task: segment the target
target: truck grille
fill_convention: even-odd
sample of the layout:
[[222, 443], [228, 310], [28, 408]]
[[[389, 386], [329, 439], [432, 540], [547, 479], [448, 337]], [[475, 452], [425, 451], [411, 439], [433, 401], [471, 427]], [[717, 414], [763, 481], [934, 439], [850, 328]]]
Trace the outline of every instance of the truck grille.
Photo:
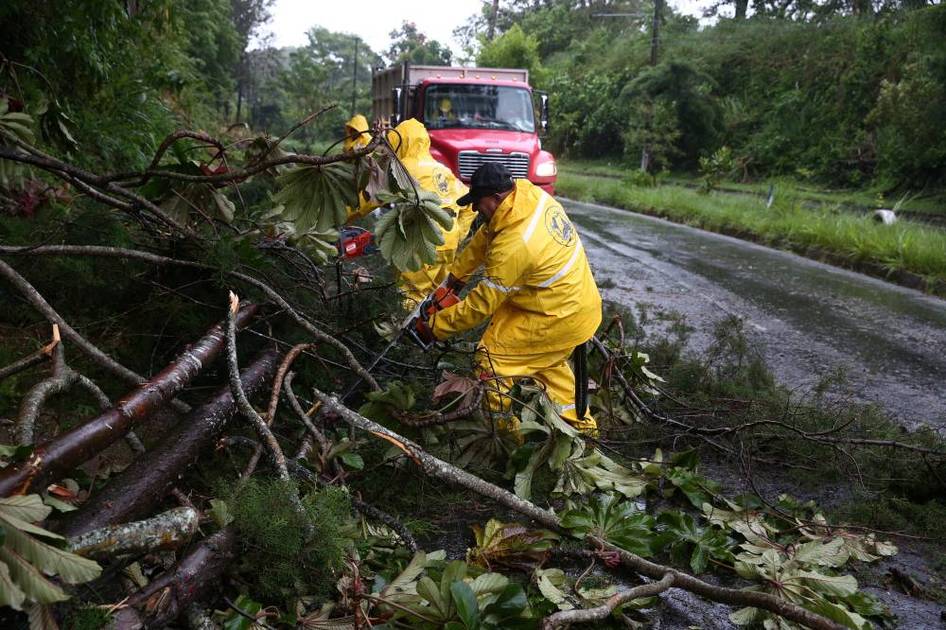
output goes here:
[[522, 153], [483, 153], [475, 151], [461, 151], [458, 156], [459, 171], [462, 179], [469, 180], [475, 170], [481, 165], [488, 162], [502, 163], [510, 172], [513, 178], [527, 178], [529, 173], [530, 161], [528, 154]]

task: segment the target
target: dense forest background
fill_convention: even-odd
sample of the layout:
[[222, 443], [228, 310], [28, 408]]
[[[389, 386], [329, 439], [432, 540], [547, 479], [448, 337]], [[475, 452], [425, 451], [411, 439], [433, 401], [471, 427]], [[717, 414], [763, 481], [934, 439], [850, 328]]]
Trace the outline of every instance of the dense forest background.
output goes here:
[[740, 1], [705, 8], [717, 21], [708, 27], [665, 6], [660, 11], [658, 64], [650, 66], [653, 3], [637, 0], [512, 0], [499, 2], [495, 18], [489, 1], [456, 32], [466, 45], [463, 59], [452, 58], [449, 47], [425, 37], [411, 22], [393, 26], [390, 48], [375, 52], [356, 35], [312, 27], [307, 46], [290, 49], [269, 48], [262, 37], [272, 6], [271, 0], [155, 0], [42, 3], [11, 1], [0, 6], [0, 90], [12, 97], [11, 106], [41, 117], [45, 142], [73, 152], [80, 163], [114, 168], [143, 166], [162, 136], [180, 125], [217, 129], [240, 123], [278, 136], [311, 111], [334, 102], [340, 106], [294, 136], [301, 144], [337, 139], [343, 122], [354, 111], [369, 112], [371, 69], [406, 59], [426, 63], [471, 63], [529, 67], [535, 85], [552, 93], [553, 125], [547, 145], [563, 157], [598, 157], [637, 163], [643, 145], [651, 147], [655, 168], [694, 169], [698, 159], [727, 146], [745, 177], [785, 175], [832, 185], [876, 187], [880, 189], [942, 187], [946, 174], [946, 7], [922, 2], [880, 2]]

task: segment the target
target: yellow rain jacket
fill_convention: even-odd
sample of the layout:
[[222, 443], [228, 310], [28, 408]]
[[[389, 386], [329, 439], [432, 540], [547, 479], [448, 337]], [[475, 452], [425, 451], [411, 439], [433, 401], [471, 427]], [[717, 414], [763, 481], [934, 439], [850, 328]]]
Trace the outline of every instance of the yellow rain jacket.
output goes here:
[[459, 207], [456, 203], [457, 199], [467, 193], [467, 187], [454, 176], [450, 169], [435, 160], [430, 153], [430, 137], [423, 124], [414, 119], [408, 119], [399, 124], [387, 137], [406, 169], [424, 190], [437, 194], [442, 199], [442, 207], [452, 212], [455, 217], [453, 228], [443, 231], [445, 243], [437, 247], [437, 262], [425, 266], [417, 272], [401, 272], [402, 290], [409, 301], [421, 301], [445, 278], [454, 260], [461, 241], [466, 234], [476, 214], [469, 206]]
[[577, 231], [559, 203], [545, 191], [521, 178], [496, 210], [490, 222], [478, 231], [451, 269], [454, 276], [466, 281], [480, 265], [484, 266], [483, 280], [458, 304], [433, 314], [430, 323], [433, 334], [440, 340], [470, 329], [492, 318], [480, 344], [480, 367], [482, 372], [497, 378], [498, 389], [487, 394], [490, 407], [499, 411], [508, 410], [510, 400], [503, 394], [511, 387], [512, 377], [529, 376], [545, 384], [549, 397], [562, 407], [562, 416], [581, 430], [593, 431], [596, 425], [590, 415], [578, 420], [574, 408], [574, 377], [567, 363], [573, 348], [591, 339], [601, 322], [601, 299]]
[[363, 148], [372, 140], [371, 136], [368, 132], [369, 127], [368, 122], [365, 116], [360, 114], [356, 114], [345, 124], [345, 138], [343, 142], [343, 147], [346, 152]]

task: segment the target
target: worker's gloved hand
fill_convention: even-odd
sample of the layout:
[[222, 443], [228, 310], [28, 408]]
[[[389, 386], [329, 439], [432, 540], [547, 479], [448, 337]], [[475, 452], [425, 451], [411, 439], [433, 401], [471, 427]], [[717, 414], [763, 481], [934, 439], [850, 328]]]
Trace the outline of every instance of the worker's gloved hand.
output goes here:
[[428, 319], [435, 313], [458, 303], [460, 299], [456, 291], [449, 287], [445, 282], [436, 288], [433, 293], [428, 296], [422, 304], [421, 311]]
[[429, 321], [434, 314], [459, 302], [459, 296], [447, 286], [447, 281], [445, 281], [423, 300], [417, 307], [405, 327], [405, 331], [422, 349], [426, 350], [437, 340], [432, 333]]

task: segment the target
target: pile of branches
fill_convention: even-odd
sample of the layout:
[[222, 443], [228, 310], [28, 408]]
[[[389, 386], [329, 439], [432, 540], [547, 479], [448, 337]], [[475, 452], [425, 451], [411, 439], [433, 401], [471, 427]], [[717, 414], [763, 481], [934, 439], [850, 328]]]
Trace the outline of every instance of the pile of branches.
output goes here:
[[[45, 374], [23, 393], [0, 471], [0, 605], [27, 613], [34, 628], [61, 624], [70, 597], [92, 602], [119, 628], [161, 627], [180, 618], [194, 627], [211, 627], [223, 618], [277, 626], [365, 628], [387, 622], [393, 627], [557, 627], [609, 618], [628, 619], [651, 598], [670, 589], [683, 589], [708, 600], [741, 608], [740, 623], [772, 618], [813, 628], [857, 627], [864, 619], [854, 580], [835, 571], [854, 555], [877, 557], [894, 552], [880, 541], [856, 539], [814, 517], [782, 514], [792, 525], [773, 525], [772, 515], [705, 493], [691, 463], [648, 456], [626, 466], [603, 455], [607, 444], [582, 437], [562, 421], [541, 390], [525, 383], [517, 392], [524, 446], [502, 435], [480, 406], [489, 383], [450, 378], [439, 393], [456, 395], [444, 410], [420, 409], [412, 388], [368, 372], [363, 366], [387, 341], [348, 320], [353, 304], [391, 284], [349, 272], [326, 248], [345, 217], [339, 208], [384, 189], [407, 216], [429, 205], [400, 170], [380, 128], [365, 149], [319, 156], [282, 153], [279, 139], [260, 137], [225, 141], [201, 132], [177, 131], [162, 142], [149, 167], [140, 172], [95, 174], [46, 153], [32, 144], [20, 119], [0, 125], [0, 164], [20, 170], [3, 184], [8, 193], [21, 181], [41, 180], [118, 214], [138, 247], [50, 242], [0, 246], [0, 284], [50, 324], [50, 339], [41, 349], [0, 368], [0, 382], [15, 375]], [[132, 264], [180, 272], [213, 284], [192, 307], [219, 320], [152, 375], [118, 361], [59, 314], [70, 307], [41, 292], [19, 269], [27, 262], [48, 258], [91, 259], [110, 265]], [[286, 526], [283, 536], [303, 551], [327, 544], [317, 493], [338, 488], [362, 525], [329, 570], [335, 593], [296, 594], [295, 609], [273, 613], [232, 581], [247, 545], [238, 505], [242, 490], [262, 487], [272, 481]], [[351, 472], [369, 467], [411, 467], [434, 483], [455, 486], [513, 514], [525, 524], [489, 522], [464, 562], [422, 552], [403, 519], [361, 499]], [[641, 396], [655, 387], [656, 377], [621, 343], [595, 342], [611, 378], [607, 384], [639, 420], [663, 424], [730, 450], [719, 438], [739, 432], [725, 427], [707, 430], [652, 410]], [[593, 591], [567, 584], [562, 570], [546, 568], [553, 548], [602, 566], [637, 585]], [[683, 513], [655, 522], [630, 501], [672, 484], [693, 504], [705, 526]], [[92, 395], [100, 410], [63, 430], [43, 429], [51, 399], [76, 390]], [[492, 458], [514, 462], [512, 490], [488, 481], [463, 468]], [[409, 266], [425, 262], [430, 242], [413, 242], [404, 231], [389, 261]], [[122, 448], [127, 466], [100, 482], [78, 483], [92, 464]], [[495, 568], [526, 569], [548, 603], [530, 612], [522, 587]], [[711, 561], [733, 565], [744, 581], [728, 587], [696, 577]], [[284, 205], [261, 209], [245, 204], [242, 191], [263, 181]], [[228, 489], [214, 491], [196, 471], [207, 461], [229, 461], [236, 471], [217, 475]], [[252, 256], [225, 265], [210, 255], [222, 241], [245, 243]], [[559, 478], [545, 506], [531, 500], [533, 478], [548, 469]], [[446, 430], [460, 436], [453, 463], [430, 452]], [[389, 373], [436, 372], [394, 359], [383, 366]], [[390, 552], [386, 571], [370, 564], [384, 545], [414, 554]], [[101, 389], [101, 381], [124, 384], [125, 393], [114, 401]], [[174, 147], [184, 140], [208, 159], [195, 162]], [[157, 435], [136, 435], [162, 415]], [[662, 565], [646, 558], [665, 553], [678, 561]], [[743, 541], [738, 558], [730, 550], [734, 541]], [[383, 319], [396, 312], [387, 299]], [[315, 189], [321, 198], [299, 198]]]

